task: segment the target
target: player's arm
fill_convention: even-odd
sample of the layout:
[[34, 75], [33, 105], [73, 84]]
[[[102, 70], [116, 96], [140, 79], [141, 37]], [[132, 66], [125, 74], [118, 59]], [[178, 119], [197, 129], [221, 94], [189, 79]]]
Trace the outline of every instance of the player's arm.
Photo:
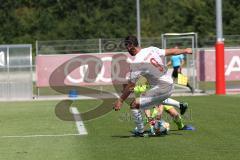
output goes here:
[[182, 71], [183, 66], [185, 62], [184, 59], [183, 55], [182, 55], [180, 68], [179, 69], [179, 73], [183, 72]]
[[119, 99], [122, 101], [125, 101], [131, 93], [133, 90], [135, 86], [135, 83], [134, 83], [130, 81], [129, 81], [125, 88], [124, 89], [122, 93], [122, 94]]
[[177, 48], [173, 48], [169, 49], [165, 49], [165, 56], [175, 55], [184, 54], [192, 54], [192, 49], [190, 48], [181, 49]]
[[123, 92], [125, 88], [128, 84], [126, 83], [124, 84], [122, 84], [122, 88], [121, 92]]
[[185, 62], [184, 59], [181, 59], [181, 66], [182, 68]]
[[170, 61], [172, 60], [168, 61], [167, 66], [171, 66], [172, 62]]
[[133, 90], [134, 86], [135, 88], [135, 83], [132, 83], [130, 80], [123, 90], [122, 94], [119, 99], [115, 102], [114, 107], [115, 111], [121, 110], [120, 109], [124, 101], [126, 100]]

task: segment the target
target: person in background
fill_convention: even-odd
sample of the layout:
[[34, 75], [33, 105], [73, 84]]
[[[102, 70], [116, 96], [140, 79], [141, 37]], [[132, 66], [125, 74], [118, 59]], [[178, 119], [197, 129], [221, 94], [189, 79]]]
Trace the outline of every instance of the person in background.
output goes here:
[[[178, 78], [178, 74], [181, 73], [182, 73], [182, 69], [184, 64], [184, 55], [182, 54], [178, 54], [180, 55], [175, 55], [171, 56], [170, 61], [168, 61], [167, 66], [170, 66], [170, 64], [173, 68], [172, 77], [175, 82]], [[186, 86], [190, 89], [191, 93], [194, 93], [194, 89], [193, 88], [189, 83], [188, 81], [186, 85]], [[175, 47], [177, 49], [179, 48], [177, 44]]]

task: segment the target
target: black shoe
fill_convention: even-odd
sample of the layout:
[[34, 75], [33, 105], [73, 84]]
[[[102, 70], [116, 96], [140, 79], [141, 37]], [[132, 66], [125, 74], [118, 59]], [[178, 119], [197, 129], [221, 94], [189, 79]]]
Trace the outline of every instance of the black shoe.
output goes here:
[[188, 84], [190, 83], [187, 83], [187, 86], [190, 90], [193, 95], [194, 92], [194, 88], [193, 87]]
[[182, 102], [184, 103], [180, 103], [180, 114], [183, 115], [186, 111], [188, 107], [188, 103]]

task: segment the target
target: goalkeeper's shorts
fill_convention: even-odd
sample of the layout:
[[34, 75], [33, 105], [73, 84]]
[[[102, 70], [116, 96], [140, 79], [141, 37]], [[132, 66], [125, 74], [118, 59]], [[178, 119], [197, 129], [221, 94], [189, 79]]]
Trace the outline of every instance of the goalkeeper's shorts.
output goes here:
[[168, 105], [164, 105], [164, 110], [167, 111], [173, 108], [173, 106]]

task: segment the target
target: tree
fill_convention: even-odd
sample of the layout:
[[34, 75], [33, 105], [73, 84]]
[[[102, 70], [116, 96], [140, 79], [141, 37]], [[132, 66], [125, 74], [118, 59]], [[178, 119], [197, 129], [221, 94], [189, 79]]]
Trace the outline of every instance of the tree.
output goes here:
[[[62, 0], [20, 0], [16, 1], [4, 0], [0, 0], [0, 43], [32, 43], [36, 40], [74, 39], [101, 38], [119, 38], [124, 37], [128, 34], [136, 34], [136, 0], [125, 1], [121, 0], [70, 0], [66, 1]], [[215, 35], [215, 0], [180, 0], [141, 0], [141, 25], [142, 37], [159, 37], [162, 33], [171, 32], [197, 32], [201, 39]], [[238, 30], [240, 23], [240, 15], [239, 11], [240, 7], [238, 0], [223, 0], [223, 29], [224, 34], [239, 34]]]

